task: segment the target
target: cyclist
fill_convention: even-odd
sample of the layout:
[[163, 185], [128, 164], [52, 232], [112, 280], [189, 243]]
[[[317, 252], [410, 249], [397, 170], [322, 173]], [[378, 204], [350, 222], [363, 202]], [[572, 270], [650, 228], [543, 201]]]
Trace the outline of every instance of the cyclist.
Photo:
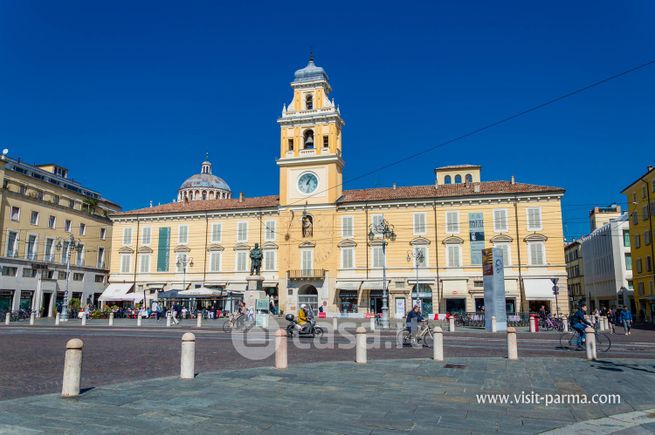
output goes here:
[[406, 320], [406, 328], [410, 333], [413, 337], [415, 334], [418, 322], [420, 322], [424, 320], [421, 314], [419, 305], [415, 305], [412, 310], [408, 314]]
[[574, 330], [578, 332], [577, 350], [581, 350], [586, 337], [585, 330], [587, 325], [593, 327], [593, 326], [585, 317], [587, 309], [587, 305], [583, 302], [579, 307], [579, 308], [574, 315], [570, 318], [571, 326]]

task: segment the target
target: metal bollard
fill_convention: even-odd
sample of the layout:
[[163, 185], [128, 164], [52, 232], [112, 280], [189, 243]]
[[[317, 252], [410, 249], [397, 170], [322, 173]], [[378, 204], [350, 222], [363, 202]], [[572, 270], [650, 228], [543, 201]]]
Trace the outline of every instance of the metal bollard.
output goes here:
[[108, 326], [113, 326], [114, 320], [114, 314], [112, 311], [109, 315], [108, 324]]
[[518, 360], [518, 353], [517, 342], [516, 329], [513, 327], [507, 327], [507, 338], [508, 360]]
[[275, 332], [275, 369], [285, 369], [288, 367], [287, 350], [287, 335], [286, 330], [280, 329]]
[[595, 330], [590, 327], [585, 328], [586, 336], [586, 356], [587, 360], [597, 360], [597, 353], [595, 337]]
[[55, 326], [61, 325], [60, 324], [60, 314], [61, 313], [57, 312], [55, 318]]
[[82, 317], [81, 321], [81, 325], [84, 326], [86, 326], [87, 320], [87, 316], [85, 313]]
[[455, 330], [455, 319], [452, 315], [449, 319], [449, 330], [450, 332], [454, 332]]
[[34, 325], [35, 323], [35, 314], [33, 311], [30, 315], [29, 325], [30, 323], [30, 325]]
[[356, 332], [356, 358], [355, 362], [361, 364], [367, 363], [367, 353], [366, 342], [367, 338], [366, 329], [363, 327], [357, 327]]
[[197, 316], [197, 328], [201, 328], [202, 326], [202, 316], [203, 315], [199, 314]]
[[76, 338], [68, 341], [66, 345], [62, 390], [61, 397], [74, 397], [80, 395], [80, 386], [83, 346], [83, 341]]
[[141, 327], [142, 325], [142, 316], [139, 314], [137, 314], [137, 327]]
[[8, 311], [5, 316], [5, 325], [10, 325], [11, 319], [11, 315]]
[[496, 316], [492, 316], [491, 319], [491, 328], [493, 333], [497, 332], [497, 325]]
[[186, 333], [182, 335], [181, 354], [180, 379], [194, 379], [195, 371], [195, 335], [192, 333]]
[[333, 334], [336, 334], [338, 330], [337, 319], [335, 316], [332, 320], [332, 326]]
[[443, 338], [443, 331], [441, 327], [434, 327], [433, 330], [434, 339], [433, 348], [433, 359], [436, 361], [444, 361]]

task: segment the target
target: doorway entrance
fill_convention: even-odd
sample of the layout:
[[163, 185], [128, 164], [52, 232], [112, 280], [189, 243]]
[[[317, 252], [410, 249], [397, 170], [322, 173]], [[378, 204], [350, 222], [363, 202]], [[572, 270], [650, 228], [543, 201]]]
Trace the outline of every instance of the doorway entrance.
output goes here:
[[318, 290], [314, 286], [310, 285], [304, 285], [299, 289], [298, 294], [298, 302], [300, 307], [302, 304], [306, 304], [311, 308], [314, 313], [318, 313]]
[[50, 312], [49, 311], [50, 304], [52, 297], [52, 293], [43, 293], [43, 297], [42, 306], [39, 308], [43, 311], [41, 311], [43, 317], [50, 317], [52, 313]]
[[446, 301], [446, 312], [451, 314], [464, 313], [466, 312], [466, 298], [447, 298]]
[[382, 313], [383, 301], [383, 290], [370, 290], [370, 297], [369, 312], [372, 313], [378, 314]]

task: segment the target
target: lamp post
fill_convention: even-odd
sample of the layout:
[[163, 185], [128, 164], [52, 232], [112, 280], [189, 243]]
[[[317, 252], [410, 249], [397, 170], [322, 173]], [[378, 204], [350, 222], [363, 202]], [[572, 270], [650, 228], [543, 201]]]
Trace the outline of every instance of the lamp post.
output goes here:
[[412, 303], [412, 309], [414, 304], [414, 303], [418, 303], [419, 295], [419, 265], [424, 263], [425, 259], [425, 255], [424, 254], [423, 249], [416, 249], [413, 251], [408, 251], [407, 256], [407, 261], [410, 262], [413, 260], [415, 261], [416, 277], [415, 290], [416, 288], [416, 297]]
[[388, 292], [386, 274], [386, 250], [387, 240], [395, 240], [396, 236], [393, 225], [389, 224], [384, 218], [378, 222], [370, 224], [369, 227], [368, 237], [370, 242], [372, 242], [379, 238], [381, 242], [383, 258], [383, 295], [382, 318], [382, 328], [387, 329], [390, 327], [388, 301]]
[[76, 240], [71, 234], [67, 240], [58, 237], [55, 247], [59, 251], [66, 247], [65, 253], [66, 267], [66, 288], [64, 294], [64, 301], [63, 303], [60, 321], [68, 321], [69, 288], [70, 276], [70, 262], [72, 250], [76, 250], [79, 254], [83, 248], [83, 244]]
[[[178, 259], [176, 263], [178, 269], [182, 268], [183, 276], [183, 286], [182, 290], [186, 290], [186, 276], [187, 266], [193, 267], [193, 259], [185, 254], [182, 254]], [[189, 299], [189, 309], [191, 309], [191, 299]]]

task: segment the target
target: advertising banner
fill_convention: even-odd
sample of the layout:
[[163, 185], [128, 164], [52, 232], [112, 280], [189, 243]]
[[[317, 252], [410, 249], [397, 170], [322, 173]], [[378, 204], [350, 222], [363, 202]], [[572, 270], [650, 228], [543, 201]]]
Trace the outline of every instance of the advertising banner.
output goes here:
[[476, 265], [482, 264], [482, 249], [484, 249], [484, 228], [483, 213], [469, 213], [469, 231], [471, 264]]
[[[484, 300], [485, 314], [485, 329], [492, 332], [492, 316], [496, 316], [496, 331], [507, 331], [506, 301], [504, 275], [504, 266], [501, 248], [487, 248], [482, 251], [482, 258], [484, 258], [483, 269]], [[491, 260], [491, 267], [488, 266]]]

